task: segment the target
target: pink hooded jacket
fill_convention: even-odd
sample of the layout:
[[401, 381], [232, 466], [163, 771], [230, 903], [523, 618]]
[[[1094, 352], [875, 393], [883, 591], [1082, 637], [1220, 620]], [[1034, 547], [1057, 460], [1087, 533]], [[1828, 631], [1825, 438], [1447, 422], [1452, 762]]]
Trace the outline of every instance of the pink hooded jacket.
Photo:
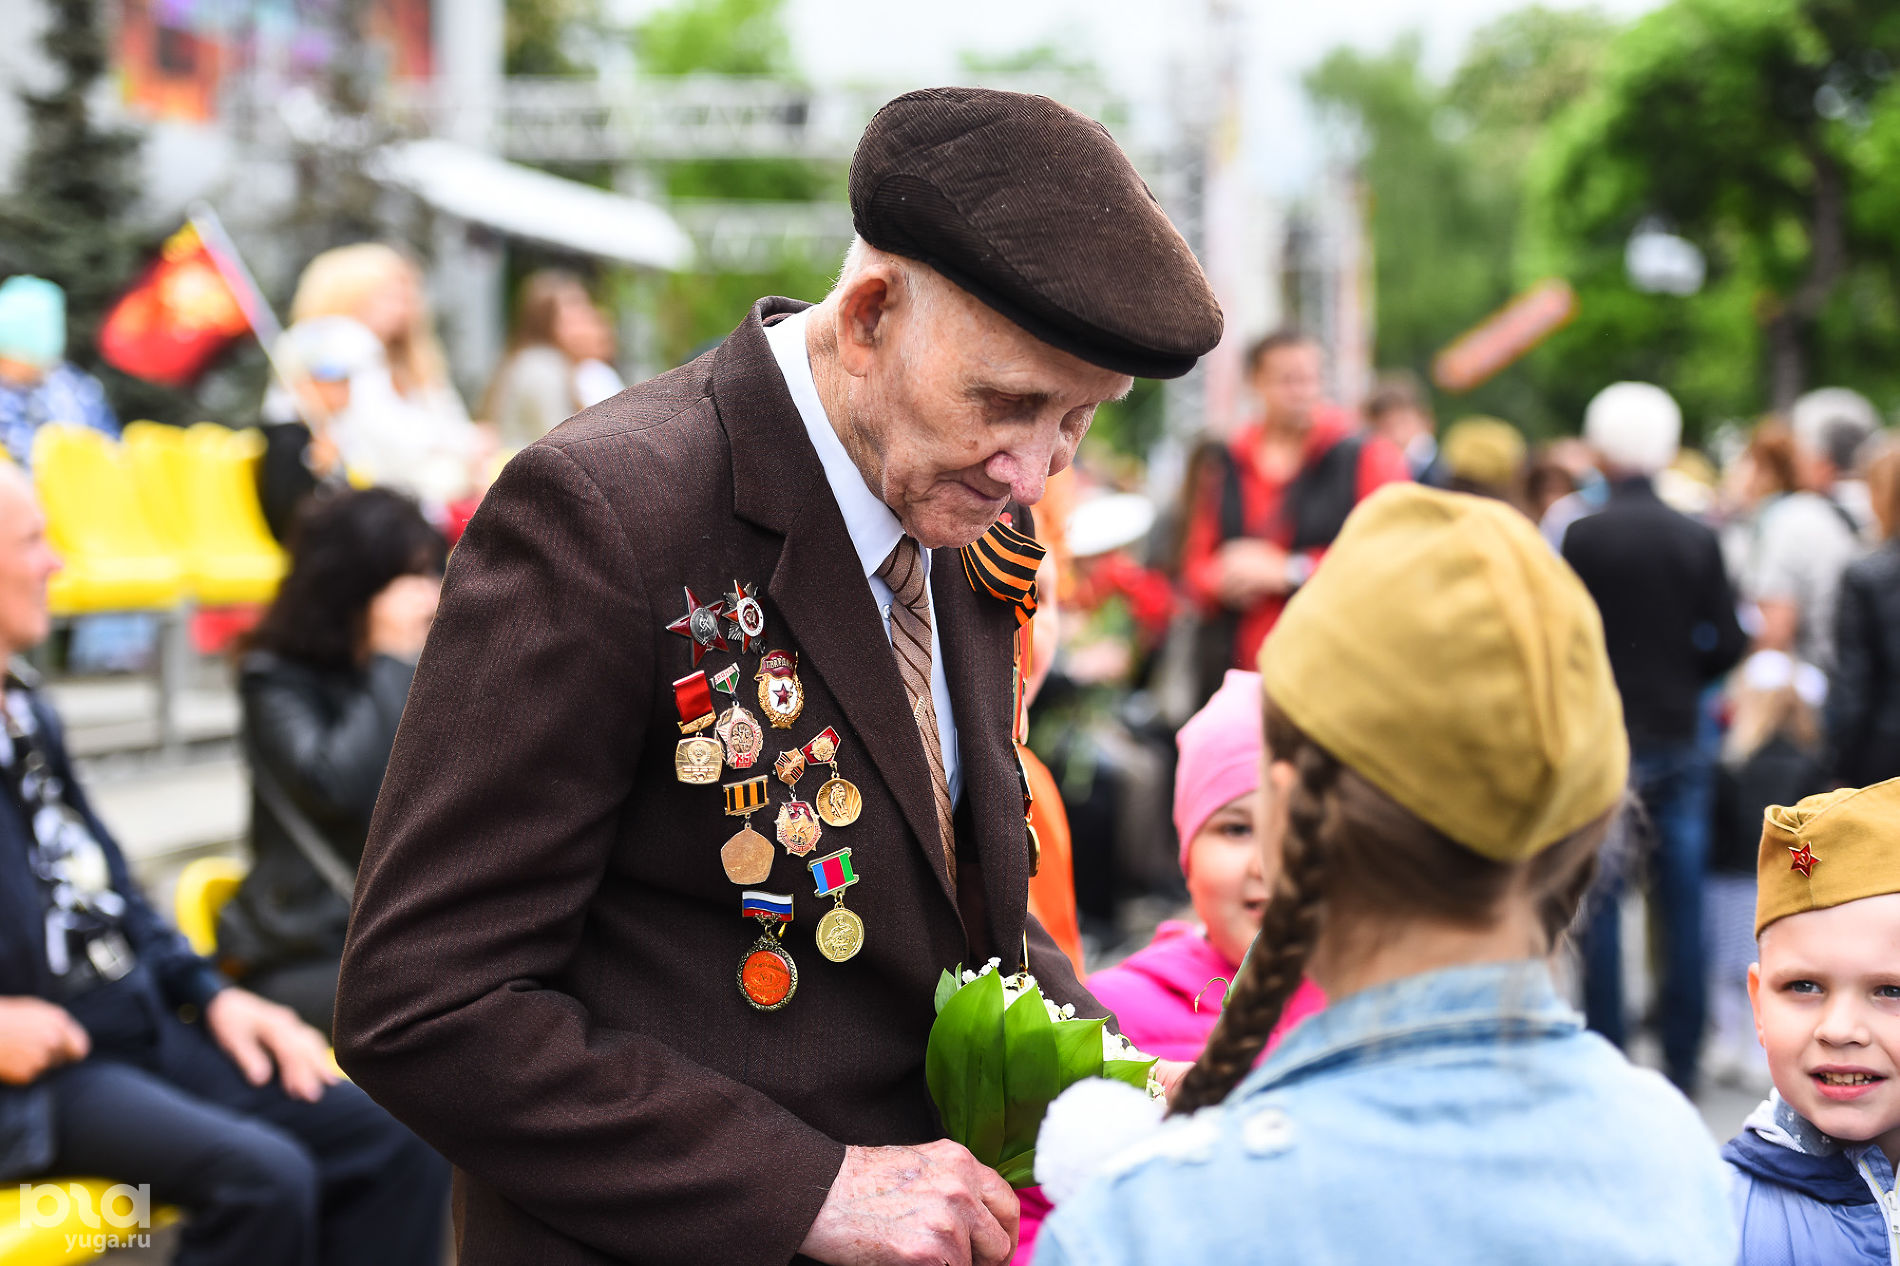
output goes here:
[[[1201, 928], [1180, 920], [1161, 923], [1151, 943], [1119, 964], [1092, 975], [1088, 983], [1092, 994], [1115, 1015], [1120, 1031], [1141, 1050], [1164, 1060], [1191, 1061], [1198, 1057], [1219, 1016], [1227, 986], [1238, 969], [1213, 948]], [[1268, 1044], [1269, 1051], [1294, 1024], [1324, 1007], [1324, 998], [1317, 986], [1306, 979], [1290, 1000]]]

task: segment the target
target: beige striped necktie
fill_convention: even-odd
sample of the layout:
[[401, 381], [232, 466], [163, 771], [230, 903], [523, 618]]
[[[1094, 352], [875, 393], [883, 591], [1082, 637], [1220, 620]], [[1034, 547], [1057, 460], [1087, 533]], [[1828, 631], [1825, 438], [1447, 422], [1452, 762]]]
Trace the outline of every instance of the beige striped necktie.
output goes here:
[[905, 534], [875, 574], [890, 587], [894, 600], [890, 610], [890, 641], [932, 776], [941, 844], [952, 885], [957, 875], [953, 814], [932, 689], [931, 620], [926, 570], [917, 541]]

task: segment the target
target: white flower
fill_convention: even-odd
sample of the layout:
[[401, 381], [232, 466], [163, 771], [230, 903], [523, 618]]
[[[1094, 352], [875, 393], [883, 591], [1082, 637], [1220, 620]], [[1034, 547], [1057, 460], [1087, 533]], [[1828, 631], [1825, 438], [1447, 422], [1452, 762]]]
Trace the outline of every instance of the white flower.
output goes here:
[[1103, 1060], [1131, 1060], [1143, 1057], [1127, 1039], [1104, 1028], [1102, 1032], [1103, 1052]]
[[1151, 1137], [1160, 1128], [1166, 1107], [1124, 1083], [1087, 1077], [1066, 1089], [1049, 1107], [1038, 1137], [1034, 1176], [1052, 1203], [1061, 1204], [1129, 1147]]
[[1060, 1008], [1059, 1018], [1064, 1019], [1074, 1019], [1076, 1014], [1076, 1009], [1074, 1004], [1066, 1004]]

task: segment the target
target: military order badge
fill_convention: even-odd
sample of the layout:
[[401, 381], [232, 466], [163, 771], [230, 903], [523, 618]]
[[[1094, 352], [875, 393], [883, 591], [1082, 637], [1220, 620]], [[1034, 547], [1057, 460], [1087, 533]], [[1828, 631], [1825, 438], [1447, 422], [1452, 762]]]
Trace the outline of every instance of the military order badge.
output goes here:
[[810, 803], [794, 799], [782, 805], [776, 821], [776, 831], [779, 842], [794, 856], [802, 856], [812, 851], [822, 834], [822, 827]]
[[756, 586], [735, 580], [733, 591], [725, 595], [727, 610], [726, 619], [733, 624], [738, 635], [741, 653], [749, 653], [752, 641], [763, 639], [766, 624], [763, 609], [756, 597]]
[[761, 927], [761, 934], [742, 958], [737, 975], [738, 990], [750, 1005], [761, 1011], [775, 1011], [785, 1006], [795, 994], [798, 981], [797, 965], [780, 943], [785, 925], [791, 920], [793, 900], [790, 895], [748, 890], [742, 894], [742, 916], [756, 918]]
[[696, 672], [674, 683], [680, 731], [691, 736], [680, 740], [676, 749], [676, 776], [681, 783], [707, 785], [719, 780], [723, 762], [720, 742], [701, 732], [714, 722], [706, 676], [703, 672]]
[[764, 730], [757, 718], [736, 701], [720, 716], [714, 731], [724, 745], [725, 761], [736, 770], [748, 769], [755, 764], [764, 747]]
[[781, 729], [792, 726], [802, 712], [804, 701], [802, 685], [797, 675], [797, 656], [781, 649], [765, 653], [755, 678], [759, 683], [759, 702], [772, 726]]
[[689, 587], [683, 589], [688, 613], [665, 626], [668, 631], [689, 638], [693, 643], [693, 665], [697, 667], [708, 649], [724, 650], [728, 647], [721, 630], [720, 617], [724, 611], [724, 604], [720, 602], [704, 605], [700, 604]]

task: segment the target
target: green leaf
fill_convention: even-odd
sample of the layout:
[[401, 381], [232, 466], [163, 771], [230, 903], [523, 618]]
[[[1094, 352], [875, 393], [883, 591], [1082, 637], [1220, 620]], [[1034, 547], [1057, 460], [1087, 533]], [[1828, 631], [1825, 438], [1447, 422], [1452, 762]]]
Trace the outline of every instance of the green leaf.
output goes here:
[[1025, 1150], [1033, 1150], [1040, 1124], [1050, 1102], [1062, 1088], [1054, 1025], [1048, 1015], [1039, 988], [1032, 987], [1009, 1005], [1002, 1020], [1006, 1047], [1005, 1085], [1006, 1103], [1003, 1157], [1008, 1157]]
[[958, 969], [942, 971], [934, 996], [934, 1011], [940, 1015], [945, 1004], [961, 985], [961, 968], [959, 963]]
[[1011, 1187], [1018, 1188], [1035, 1185], [1034, 1171], [1035, 1151], [1033, 1147], [1027, 1151], [1016, 1155], [1002, 1162], [998, 1167], [999, 1174]]
[[1000, 976], [991, 972], [952, 994], [932, 1027], [926, 1050], [926, 1080], [948, 1137], [968, 1148], [979, 1161], [994, 1168], [1001, 1155], [1004, 1130], [1004, 1079], [1003, 992]]
[[1103, 1060], [1101, 1075], [1105, 1078], [1121, 1081], [1142, 1090], [1146, 1090], [1149, 1072], [1157, 1061], [1152, 1058], [1140, 1060]]
[[1101, 1018], [1081, 1020], [1066, 1020], [1053, 1025], [1058, 1061], [1058, 1075], [1061, 1089], [1082, 1079], [1100, 1075], [1102, 1064], [1102, 1032], [1105, 1021]]

